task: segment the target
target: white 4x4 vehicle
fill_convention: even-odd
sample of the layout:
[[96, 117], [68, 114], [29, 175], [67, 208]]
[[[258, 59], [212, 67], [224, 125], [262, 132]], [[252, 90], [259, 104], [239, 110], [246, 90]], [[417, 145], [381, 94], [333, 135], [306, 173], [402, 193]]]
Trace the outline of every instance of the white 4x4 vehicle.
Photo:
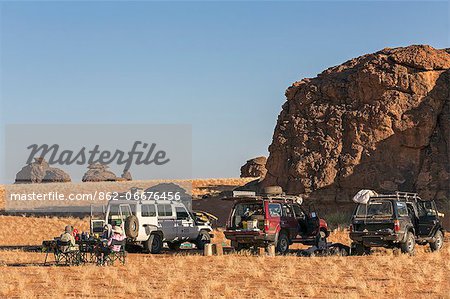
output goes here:
[[155, 200], [136, 201], [134, 200], [114, 200], [109, 202], [106, 211], [104, 220], [91, 220], [91, 233], [100, 233], [106, 223], [113, 225], [119, 224], [125, 232], [127, 241], [127, 245], [142, 245], [145, 251], [149, 253], [159, 253], [163, 247], [163, 243], [167, 243], [169, 248], [175, 250], [179, 249], [180, 245], [185, 242], [189, 242], [195, 244], [198, 249], [203, 249], [205, 244], [209, 243], [213, 236], [212, 229], [209, 222], [204, 222], [196, 218], [193, 213], [189, 211], [181, 201]]

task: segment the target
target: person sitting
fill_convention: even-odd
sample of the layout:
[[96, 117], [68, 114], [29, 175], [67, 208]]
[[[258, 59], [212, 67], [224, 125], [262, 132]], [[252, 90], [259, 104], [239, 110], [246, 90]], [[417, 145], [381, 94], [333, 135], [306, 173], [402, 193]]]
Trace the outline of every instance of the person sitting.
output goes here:
[[111, 251], [118, 252], [121, 250], [121, 246], [119, 245], [113, 245], [113, 240], [119, 241], [123, 241], [125, 239], [125, 235], [124, 235], [121, 227], [119, 226], [113, 226], [112, 229], [112, 236], [109, 238], [108, 243], [109, 248], [110, 246]]
[[64, 245], [60, 248], [63, 252], [71, 250], [76, 248], [75, 237], [74, 239], [73, 233], [72, 235], [73, 230], [72, 226], [68, 225], [65, 228], [65, 230], [62, 235], [61, 233], [60, 240], [61, 242], [68, 243], [68, 245]]
[[121, 245], [116, 245], [114, 241], [122, 241], [125, 239], [125, 235], [124, 235], [121, 227], [119, 226], [113, 226], [111, 230], [112, 231], [112, 235], [111, 236], [107, 241], [107, 242], [97, 249], [97, 260], [99, 265], [105, 265], [107, 260], [108, 260], [109, 255], [114, 252], [114, 253], [118, 252], [122, 250]]
[[102, 239], [106, 239], [109, 240], [112, 236], [112, 228], [111, 224], [105, 224], [103, 230], [102, 236], [101, 237]]

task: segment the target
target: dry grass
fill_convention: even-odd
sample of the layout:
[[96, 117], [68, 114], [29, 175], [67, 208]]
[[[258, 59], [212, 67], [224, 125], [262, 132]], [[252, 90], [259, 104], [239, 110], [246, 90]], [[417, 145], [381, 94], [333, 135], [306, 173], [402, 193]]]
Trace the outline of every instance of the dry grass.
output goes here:
[[[381, 250], [370, 256], [360, 257], [298, 257], [293, 255], [272, 257], [260, 257], [247, 254], [233, 254], [217, 257], [206, 257], [186, 251], [182, 254], [164, 255], [129, 254], [126, 266], [98, 267], [92, 265], [77, 267], [46, 267], [33, 265], [33, 263], [42, 263], [45, 254], [19, 251], [0, 251], [0, 297], [37, 298], [72, 296], [70, 297], [112, 297], [117, 298], [138, 297], [167, 298], [218, 298], [269, 297], [345, 298], [402, 297], [413, 298], [427, 296], [435, 298], [444, 298], [449, 296], [448, 291], [450, 287], [450, 243], [446, 242], [444, 250], [438, 253], [432, 253], [422, 247], [416, 255], [412, 257], [405, 255], [395, 256], [391, 251]], [[57, 235], [67, 223], [86, 229], [88, 221], [74, 218], [33, 218], [5, 216], [0, 219], [2, 230], [0, 237], [3, 245], [27, 244], [39, 244], [44, 239]], [[348, 242], [348, 232], [337, 230], [331, 236], [332, 241]], [[219, 243], [224, 242], [223, 235], [219, 230], [213, 242]]]
[[[352, 298], [365, 297], [404, 297], [413, 298], [427, 296], [435, 298], [448, 297], [450, 269], [449, 263], [450, 251], [448, 245], [441, 253], [421, 253], [414, 257], [402, 255], [397, 257], [388, 254], [363, 257], [312, 257], [280, 256], [275, 258], [240, 255], [227, 255], [220, 257], [205, 257], [197, 255], [129, 255], [127, 265], [103, 268], [94, 266], [72, 267], [26, 267], [0, 266], [2, 277], [0, 281], [0, 296], [28, 298], [56, 296], [113, 297], [117, 298], [136, 297], [169, 298], [200, 298], [221, 297], [225, 298], [248, 297], [304, 297], [333, 298], [348, 297]], [[43, 254], [16, 252], [6, 252], [1, 255], [1, 263], [22, 262], [42, 262]]]

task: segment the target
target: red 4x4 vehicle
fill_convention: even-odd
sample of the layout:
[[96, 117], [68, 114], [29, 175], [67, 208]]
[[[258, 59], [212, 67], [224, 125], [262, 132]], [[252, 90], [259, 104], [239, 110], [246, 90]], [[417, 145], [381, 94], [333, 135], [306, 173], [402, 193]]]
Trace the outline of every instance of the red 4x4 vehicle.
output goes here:
[[282, 194], [277, 195], [273, 194], [258, 196], [253, 192], [235, 192], [233, 198], [235, 203], [229, 217], [226, 230], [224, 233], [226, 238], [232, 241], [232, 245], [236, 250], [247, 249], [253, 246], [264, 247], [270, 244], [275, 244], [277, 252], [282, 254], [287, 253], [291, 244], [296, 243], [300, 243], [308, 245], [318, 245], [319, 242], [325, 242], [329, 234], [327, 224], [324, 220], [319, 218], [315, 212], [307, 213], [301, 204], [301, 198]]

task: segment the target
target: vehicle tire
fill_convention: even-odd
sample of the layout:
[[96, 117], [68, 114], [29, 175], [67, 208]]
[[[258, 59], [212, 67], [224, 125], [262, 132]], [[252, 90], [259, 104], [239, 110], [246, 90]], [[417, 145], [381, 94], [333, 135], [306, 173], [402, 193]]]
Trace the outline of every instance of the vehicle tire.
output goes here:
[[413, 255], [415, 252], [415, 238], [414, 234], [410, 231], [407, 232], [407, 233], [405, 242], [400, 243], [400, 248], [402, 252], [403, 253], [407, 253], [411, 255]]
[[354, 253], [359, 256], [365, 255], [369, 255], [371, 250], [370, 247], [367, 247], [362, 244], [358, 243], [356, 243], [351, 247], [354, 249]]
[[149, 253], [156, 254], [160, 253], [163, 247], [163, 243], [162, 238], [160, 234], [152, 234], [149, 238], [144, 244], [144, 246], [145, 252]]
[[124, 224], [125, 232], [126, 236], [130, 238], [135, 238], [138, 236], [139, 228], [139, 222], [137, 217], [133, 215], [129, 215], [125, 220], [125, 226]]
[[317, 248], [320, 248], [327, 247], [327, 237], [326, 239], [327, 233], [322, 229], [320, 229], [318, 234], [316, 236], [315, 244]]
[[268, 186], [263, 188], [263, 193], [267, 195], [278, 195], [283, 193], [282, 187], [278, 186]]
[[170, 250], [178, 251], [180, 249], [181, 243], [179, 242], [167, 242], [167, 246], [168, 246]]
[[209, 234], [208, 231], [202, 230], [201, 230], [199, 234], [195, 243], [195, 244], [197, 247], [197, 249], [202, 250], [204, 249], [205, 245], [211, 242], [211, 239]]
[[286, 233], [283, 232], [279, 234], [276, 244], [276, 251], [280, 254], [286, 254], [289, 250], [289, 239]]
[[434, 242], [430, 243], [430, 247], [431, 251], [438, 251], [443, 247], [444, 241], [444, 237], [442, 231], [438, 230], [434, 236], [435, 240]]

